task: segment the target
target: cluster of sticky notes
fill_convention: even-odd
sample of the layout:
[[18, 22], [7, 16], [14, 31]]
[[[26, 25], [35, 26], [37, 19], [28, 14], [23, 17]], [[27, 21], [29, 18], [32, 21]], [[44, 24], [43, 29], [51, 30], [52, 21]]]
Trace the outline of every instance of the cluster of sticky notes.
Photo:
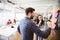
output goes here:
[[56, 24], [54, 23], [56, 23], [58, 19], [57, 20], [58, 13], [56, 11], [56, 13], [52, 15], [52, 17], [50, 21], [52, 22], [52, 27], [55, 28], [56, 26]]

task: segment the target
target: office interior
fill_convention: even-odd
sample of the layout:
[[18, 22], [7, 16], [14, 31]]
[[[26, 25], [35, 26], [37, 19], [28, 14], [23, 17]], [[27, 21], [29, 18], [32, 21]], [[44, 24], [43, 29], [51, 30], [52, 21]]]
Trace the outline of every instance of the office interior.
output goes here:
[[[21, 40], [21, 34], [19, 34], [19, 32], [17, 30], [18, 25], [21, 19], [22, 20], [26, 15], [25, 14], [25, 10], [27, 7], [31, 7], [35, 9], [35, 15], [34, 19], [35, 19], [37, 15], [41, 14], [42, 15], [44, 20], [47, 22], [47, 20], [48, 20], [50, 15], [48, 14], [52, 13], [53, 14], [57, 12], [57, 10], [60, 10], [60, 0], [0, 0], [0, 40]], [[60, 39], [59, 32], [56, 32], [56, 30], [51, 30], [51, 33], [48, 38], [42, 40], [59, 40]], [[7, 23], [9, 19], [10, 19], [12, 23], [10, 24], [12, 25], [8, 25], [8, 23]], [[34, 39], [32, 40], [36, 40], [36, 34], [34, 34]], [[14, 20], [15, 18], [15, 22]], [[45, 26], [45, 28], [46, 28], [46, 27]]]

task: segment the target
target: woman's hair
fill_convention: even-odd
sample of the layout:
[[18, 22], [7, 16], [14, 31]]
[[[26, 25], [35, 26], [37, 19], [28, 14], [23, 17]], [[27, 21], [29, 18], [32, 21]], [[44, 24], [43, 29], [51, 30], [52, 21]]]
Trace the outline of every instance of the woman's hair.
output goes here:
[[[44, 25], [44, 21], [43, 18], [42, 18], [41, 23], [40, 27], [41, 26]], [[40, 16], [43, 17], [41, 16], [43, 15], [38, 15], [37, 18], [37, 23], [38, 25], [39, 21], [38, 17]]]

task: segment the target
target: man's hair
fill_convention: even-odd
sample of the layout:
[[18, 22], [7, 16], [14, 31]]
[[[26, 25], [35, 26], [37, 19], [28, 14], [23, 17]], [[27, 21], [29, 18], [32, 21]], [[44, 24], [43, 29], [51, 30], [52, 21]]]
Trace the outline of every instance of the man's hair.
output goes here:
[[30, 7], [28, 7], [29, 8], [26, 8], [25, 12], [27, 16], [29, 12], [33, 13], [31, 12], [35, 11], [35, 9]]

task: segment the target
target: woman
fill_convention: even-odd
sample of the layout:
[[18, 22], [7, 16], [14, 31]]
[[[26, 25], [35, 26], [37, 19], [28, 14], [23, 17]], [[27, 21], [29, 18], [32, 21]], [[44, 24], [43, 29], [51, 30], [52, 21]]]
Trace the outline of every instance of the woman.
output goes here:
[[13, 24], [12, 23], [12, 21], [10, 19], [7, 21], [7, 25]]
[[[42, 30], [46, 29], [45, 28], [45, 25], [42, 15], [38, 15], [37, 20], [37, 26]], [[36, 40], [39, 40], [37, 39], [42, 40], [44, 39], [41, 37], [36, 36]]]

